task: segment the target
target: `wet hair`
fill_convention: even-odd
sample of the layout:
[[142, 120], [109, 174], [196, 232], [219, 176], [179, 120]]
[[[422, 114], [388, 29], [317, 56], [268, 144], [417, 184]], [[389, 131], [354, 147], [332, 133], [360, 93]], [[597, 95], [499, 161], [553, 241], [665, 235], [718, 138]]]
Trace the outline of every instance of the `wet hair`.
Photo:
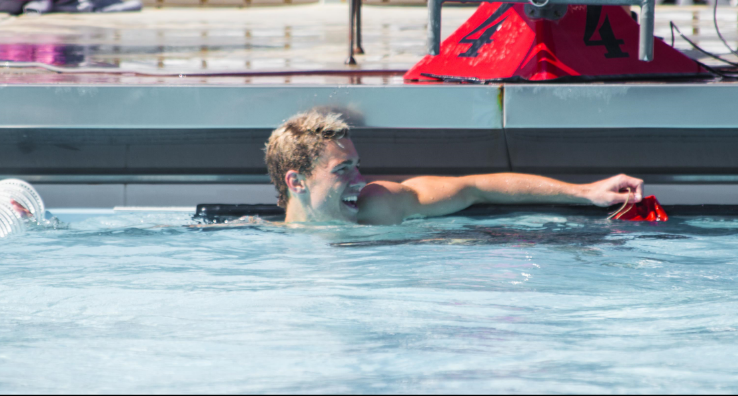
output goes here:
[[266, 145], [265, 152], [265, 160], [269, 175], [278, 192], [278, 205], [285, 209], [289, 199], [288, 188], [284, 178], [286, 174], [290, 169], [309, 177], [325, 147], [325, 142], [329, 140], [337, 140], [348, 136], [349, 127], [337, 113], [323, 113], [313, 110], [308, 112], [295, 115], [273, 131]]

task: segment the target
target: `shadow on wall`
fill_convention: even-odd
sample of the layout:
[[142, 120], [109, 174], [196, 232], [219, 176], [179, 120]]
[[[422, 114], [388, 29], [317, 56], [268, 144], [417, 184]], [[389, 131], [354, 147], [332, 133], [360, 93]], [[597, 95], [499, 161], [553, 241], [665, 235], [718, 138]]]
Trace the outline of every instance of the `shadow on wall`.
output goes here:
[[365, 120], [364, 116], [360, 111], [346, 107], [338, 106], [318, 106], [310, 109], [324, 115], [331, 113], [339, 114], [343, 120], [345, 122], [351, 127], [361, 127], [365, 126]]

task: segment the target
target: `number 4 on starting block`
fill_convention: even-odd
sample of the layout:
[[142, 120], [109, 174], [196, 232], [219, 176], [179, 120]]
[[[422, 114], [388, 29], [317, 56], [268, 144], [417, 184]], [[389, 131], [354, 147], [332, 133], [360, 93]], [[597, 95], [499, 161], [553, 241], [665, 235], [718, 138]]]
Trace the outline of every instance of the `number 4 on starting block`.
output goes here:
[[558, 79], [617, 78], [647, 78], [701, 76], [708, 74], [696, 62], [657, 38], [653, 40], [653, 58], [650, 62], [639, 61], [639, 25], [623, 7], [617, 6], [555, 4], [546, 15], [546, 8], [534, 8], [530, 5], [506, 3], [485, 3], [480, 5], [475, 14], [441, 44], [437, 54], [433, 56], [433, 37], [428, 38], [430, 53], [406, 73], [404, 77], [407, 82], [438, 81], [472, 81], [476, 82], [513, 80], [520, 79], [534, 81]]

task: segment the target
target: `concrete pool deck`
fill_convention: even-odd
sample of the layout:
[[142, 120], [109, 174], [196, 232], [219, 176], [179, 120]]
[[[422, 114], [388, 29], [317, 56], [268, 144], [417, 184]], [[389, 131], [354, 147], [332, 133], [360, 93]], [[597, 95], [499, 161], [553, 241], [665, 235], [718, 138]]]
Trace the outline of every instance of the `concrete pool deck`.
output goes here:
[[[368, 4], [363, 7], [363, 44], [366, 54], [356, 56], [358, 66], [344, 65], [347, 55], [348, 9], [346, 4], [312, 4], [242, 8], [146, 8], [140, 13], [22, 15], [18, 17], [0, 17], [0, 59], [22, 59], [75, 68], [93, 68], [109, 70], [110, 74], [59, 74], [40, 69], [0, 68], [0, 83], [221, 84], [340, 84], [357, 82], [347, 77], [333, 76], [285, 76], [255, 77], [197, 76], [193, 74], [275, 71], [296, 71], [407, 70], [425, 55], [427, 9], [423, 6], [380, 6]], [[670, 39], [669, 21], [674, 21], [686, 35], [709, 51], [724, 54], [729, 53], [719, 40], [713, 27], [711, 7], [659, 6], [656, 13], [656, 35]], [[738, 8], [720, 6], [718, 18], [723, 35], [733, 47], [738, 47]], [[443, 10], [442, 35], [447, 37], [475, 11], [475, 7], [446, 6]], [[393, 75], [363, 78], [361, 84], [401, 84], [400, 72]], [[678, 39], [675, 46], [703, 62], [715, 64], [710, 58], [692, 49], [684, 40]], [[121, 74], [121, 71], [174, 75], [174, 77]], [[727, 55], [736, 62], [738, 57]]]

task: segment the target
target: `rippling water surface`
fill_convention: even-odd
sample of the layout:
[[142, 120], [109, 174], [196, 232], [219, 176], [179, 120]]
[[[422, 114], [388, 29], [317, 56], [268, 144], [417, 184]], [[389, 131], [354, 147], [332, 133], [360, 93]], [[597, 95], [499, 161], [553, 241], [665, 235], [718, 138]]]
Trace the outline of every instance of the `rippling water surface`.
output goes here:
[[264, 223], [217, 231], [191, 230], [182, 226], [193, 223], [187, 215], [137, 214], [78, 218], [65, 229], [31, 231], [23, 236], [0, 240], [0, 393], [134, 392], [159, 393], [241, 392], [362, 393], [605, 392], [738, 393], [738, 218], [674, 217], [667, 223], [612, 223], [596, 218], [520, 213], [477, 218], [459, 217], [410, 221], [395, 227], [338, 226], [286, 227]]

